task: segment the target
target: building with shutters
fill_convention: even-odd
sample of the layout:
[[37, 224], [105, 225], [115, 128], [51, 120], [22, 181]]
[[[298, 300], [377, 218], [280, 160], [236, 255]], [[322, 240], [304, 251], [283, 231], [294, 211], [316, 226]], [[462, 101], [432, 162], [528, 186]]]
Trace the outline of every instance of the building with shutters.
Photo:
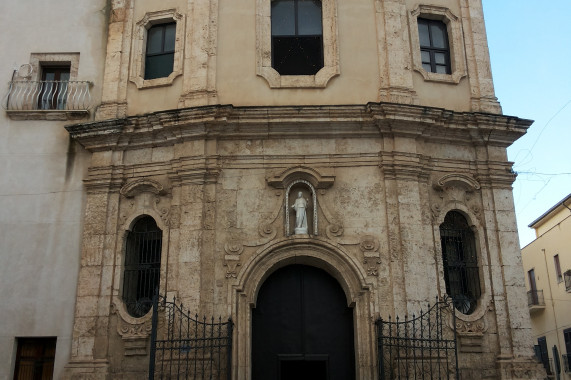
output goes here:
[[[66, 291], [52, 304], [69, 326], [70, 340], [56, 339], [56, 373], [65, 379], [201, 378], [256, 379], [370, 379], [418, 376], [443, 371], [448, 378], [493, 379], [543, 379], [543, 367], [535, 361], [512, 199], [513, 172], [505, 149], [526, 131], [531, 121], [503, 115], [493, 88], [481, 2], [469, 1], [355, 0], [350, 3], [333, 0], [163, 1], [113, 0], [99, 6], [107, 22], [102, 29], [87, 23], [87, 55], [95, 69], [91, 109], [69, 109], [82, 90], [71, 83], [78, 75], [72, 54], [62, 62], [46, 64], [31, 101], [20, 95], [32, 76], [10, 86], [6, 115], [20, 118], [17, 107], [25, 106], [24, 118], [82, 117], [56, 129], [76, 149], [67, 162], [80, 167], [72, 196], [81, 206], [69, 210], [65, 196], [53, 212], [69, 212], [75, 229], [56, 226], [64, 242], [75, 241], [66, 252], [69, 277], [60, 284], [41, 283], [47, 289]], [[39, 336], [3, 334], [2, 358], [17, 363], [19, 343]], [[12, 264], [1, 283], [15, 282], [21, 264]], [[43, 263], [57, 272], [51, 250]], [[95, 44], [106, 44], [101, 60]], [[70, 353], [65, 364], [57, 357]]]
[[526, 284], [533, 337], [537, 356], [544, 366], [548, 374], [557, 375], [562, 379], [571, 378], [570, 360], [571, 356], [571, 286], [571, 252], [569, 248], [569, 236], [571, 225], [571, 194], [559, 202], [531, 223], [529, 227], [535, 229], [536, 239], [521, 250], [524, 269], [526, 276]]

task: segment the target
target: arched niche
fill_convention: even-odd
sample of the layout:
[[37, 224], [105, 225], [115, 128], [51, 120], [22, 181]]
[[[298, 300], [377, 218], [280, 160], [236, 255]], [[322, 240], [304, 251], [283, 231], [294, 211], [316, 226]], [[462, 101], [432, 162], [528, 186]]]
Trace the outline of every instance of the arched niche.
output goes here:
[[[318, 231], [317, 198], [315, 189], [311, 183], [303, 179], [299, 179], [291, 182], [286, 188], [284, 209], [285, 213], [285, 236], [298, 235], [318, 235]], [[305, 221], [304, 226], [298, 226], [300, 208], [303, 208], [303, 212], [305, 216]], [[299, 206], [300, 203], [306, 206]]]

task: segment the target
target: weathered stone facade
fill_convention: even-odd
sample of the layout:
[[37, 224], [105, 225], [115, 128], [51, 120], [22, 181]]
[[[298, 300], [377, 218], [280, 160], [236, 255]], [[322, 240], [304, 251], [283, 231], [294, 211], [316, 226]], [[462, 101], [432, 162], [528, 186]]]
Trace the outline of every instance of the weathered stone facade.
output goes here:
[[[540, 366], [534, 362], [511, 191], [514, 176], [505, 150], [532, 122], [502, 115], [493, 91], [480, 1], [433, 1], [421, 6], [405, 0], [361, 1], [352, 16], [344, 4], [324, 0], [324, 24], [332, 28], [325, 37], [325, 71], [312, 77], [281, 76], [267, 64], [267, 2], [257, 0], [237, 6], [226, 0], [203, 2], [170, 1], [162, 5], [124, 0], [114, 0], [111, 12], [103, 100], [94, 122], [67, 126], [70, 135], [93, 155], [85, 184], [87, 196], [71, 358], [65, 377], [72, 379], [139, 379], [146, 375], [149, 351], [150, 313], [141, 318], [130, 317], [121, 298], [126, 235], [140, 215], [150, 215], [163, 233], [159, 292], [200, 314], [230, 316], [234, 322], [232, 379], [251, 378], [252, 312], [259, 288], [274, 270], [293, 263], [321, 267], [339, 282], [354, 313], [355, 367], [357, 379], [376, 379], [377, 357], [374, 323], [378, 317], [414, 314], [435, 297], [446, 295], [439, 227], [448, 211], [460, 211], [467, 219], [476, 237], [481, 293], [475, 311], [468, 316], [458, 312], [456, 323], [461, 378], [471, 379], [542, 379]], [[142, 31], [154, 16], [169, 14], [186, 33], [178, 33], [173, 75], [156, 83], [141, 79]], [[416, 17], [431, 17], [445, 21], [453, 46], [451, 75], [422, 72], [417, 52]], [[308, 234], [295, 234], [291, 205], [299, 191], [308, 199]], [[250, 27], [236, 28], [232, 16], [251, 21]], [[343, 27], [360, 19], [354, 35]], [[358, 46], [359, 27], [368, 32]], [[364, 60], [367, 72], [359, 72]]]

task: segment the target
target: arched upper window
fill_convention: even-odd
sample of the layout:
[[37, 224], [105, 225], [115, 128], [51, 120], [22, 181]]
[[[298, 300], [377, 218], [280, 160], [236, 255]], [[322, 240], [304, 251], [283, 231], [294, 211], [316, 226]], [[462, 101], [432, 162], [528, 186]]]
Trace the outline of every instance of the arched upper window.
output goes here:
[[272, 0], [271, 5], [272, 67], [281, 75], [315, 75], [324, 65], [322, 14], [322, 5], [320, 0]]
[[456, 309], [465, 314], [471, 314], [475, 309], [479, 298], [481, 294], [478, 263], [474, 233], [470, 227], [465, 217], [460, 213], [456, 211], [451, 211], [446, 214], [444, 222], [440, 226], [440, 233], [442, 249], [445, 282], [447, 294], [453, 298]]
[[152, 308], [152, 297], [158, 290], [160, 278], [160, 270], [162, 239], [162, 232], [158, 227], [154, 219], [149, 216], [142, 216], [134, 225], [131, 231], [127, 232], [125, 257], [125, 261], [123, 287], [123, 300], [130, 315], [134, 317], [142, 317]]

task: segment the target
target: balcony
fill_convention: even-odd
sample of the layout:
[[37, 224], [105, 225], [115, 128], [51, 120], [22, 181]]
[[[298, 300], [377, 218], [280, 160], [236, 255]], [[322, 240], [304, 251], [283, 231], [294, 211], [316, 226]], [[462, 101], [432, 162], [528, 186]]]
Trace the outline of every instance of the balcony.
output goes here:
[[571, 371], [571, 354], [562, 354], [562, 362], [564, 370], [566, 373], [570, 373]]
[[528, 305], [530, 313], [532, 313], [546, 309], [545, 308], [545, 304], [544, 300], [543, 291], [541, 290], [531, 290], [527, 292], [528, 301]]
[[88, 81], [13, 81], [9, 83], [9, 88], [2, 105], [11, 119], [20, 120], [73, 120], [82, 119], [88, 117], [91, 106], [91, 97], [90, 88], [93, 84]]

